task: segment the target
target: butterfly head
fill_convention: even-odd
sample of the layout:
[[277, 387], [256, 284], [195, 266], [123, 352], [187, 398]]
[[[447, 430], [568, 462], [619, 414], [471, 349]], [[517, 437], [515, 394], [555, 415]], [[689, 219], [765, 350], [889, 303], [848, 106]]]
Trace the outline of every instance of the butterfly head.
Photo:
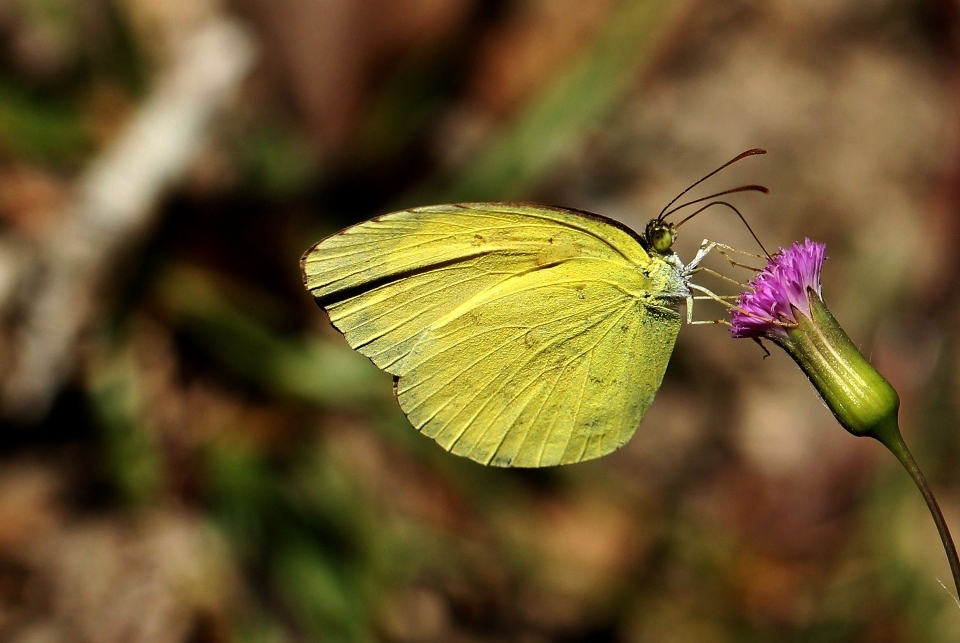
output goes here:
[[648, 223], [644, 231], [644, 237], [649, 247], [661, 255], [668, 255], [673, 253], [672, 247], [677, 237], [677, 229], [674, 224], [655, 218]]

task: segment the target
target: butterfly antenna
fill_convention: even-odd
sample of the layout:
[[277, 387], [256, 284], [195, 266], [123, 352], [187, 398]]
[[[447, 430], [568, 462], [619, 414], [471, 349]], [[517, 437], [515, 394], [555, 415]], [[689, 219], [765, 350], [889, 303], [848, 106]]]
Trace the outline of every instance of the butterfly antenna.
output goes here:
[[698, 185], [727, 167], [747, 157], [755, 155], [766, 154], [766, 150], [759, 148], [755, 148], [745, 151], [737, 156], [703, 177], [691, 185], [680, 193], [663, 208], [657, 218], [657, 220], [662, 221], [665, 212], [678, 200], [685, 194]]
[[686, 207], [725, 195], [735, 193], [751, 191], [769, 194], [769, 189], [760, 185], [747, 185], [727, 190], [680, 204], [663, 213], [658, 218], [661, 222], [672, 214]]
[[685, 223], [700, 213], [713, 206], [720, 205], [725, 206], [734, 211], [748, 230], [751, 235], [761, 248], [768, 259], [773, 260], [770, 254], [766, 249], [740, 211], [731, 204], [725, 201], [713, 201], [703, 206], [683, 219], [674, 227], [678, 229]]

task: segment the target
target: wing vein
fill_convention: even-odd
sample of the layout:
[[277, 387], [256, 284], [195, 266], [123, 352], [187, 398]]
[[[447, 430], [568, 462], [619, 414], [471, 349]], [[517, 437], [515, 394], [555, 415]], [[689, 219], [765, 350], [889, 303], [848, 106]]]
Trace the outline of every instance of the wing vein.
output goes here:
[[[529, 216], [534, 217], [542, 221], [548, 221], [560, 227], [578, 231], [588, 235], [598, 240], [632, 264], [636, 263], [617, 247], [608, 239], [601, 236], [589, 229], [576, 225], [572, 223], [548, 217], [542, 216], [532, 212], [528, 213], [515, 213], [520, 216]], [[470, 210], [470, 216], [497, 218], [487, 214], [474, 210]], [[633, 240], [639, 247], [639, 243]]]
[[[474, 254], [443, 261], [427, 266], [407, 266], [394, 272], [353, 286], [337, 287], [331, 292], [320, 295], [314, 294], [315, 299], [321, 308], [326, 308], [334, 304], [339, 303], [383, 286], [394, 283], [403, 279], [450, 266], [469, 262], [490, 253], [484, 251], [480, 251]], [[321, 287], [311, 289], [316, 290]]]
[[[492, 384], [499, 382], [497, 386], [481, 405], [480, 407], [465, 424], [463, 429], [454, 441], [450, 448], [451, 450], [479, 416], [496, 396], [500, 394], [515, 377], [495, 378], [486, 383], [481, 391], [485, 391]], [[517, 369], [507, 369], [513, 367], [522, 355], [515, 356], [510, 362], [502, 367], [499, 372], [501, 374], [508, 370], [514, 373], [521, 371], [532, 361], [549, 347], [560, 342], [561, 338], [555, 338], [549, 342], [537, 347], [537, 350], [531, 352], [521, 366]], [[477, 441], [481, 441], [493, 423], [492, 421], [486, 425]], [[609, 329], [589, 350], [591, 354], [596, 345], [609, 333]], [[530, 331], [525, 332], [515, 336], [509, 341], [515, 341]], [[602, 323], [603, 318], [599, 318], [590, 328], [594, 327]], [[464, 410], [462, 409], [450, 419], [454, 419]], [[614, 325], [622, 319], [624, 312], [620, 317]]]
[[[581, 352], [577, 359], [581, 357], [588, 357], [587, 367], [584, 382], [581, 389], [574, 417], [574, 423], [563, 451], [561, 454], [561, 459], [568, 448], [581, 411], [583, 396], [592, 366], [593, 354], [597, 346], [604, 341], [614, 327], [619, 324], [625, 315], [628, 309], [625, 307], [620, 315], [592, 345], [589, 349]], [[581, 460], [588, 440], [585, 440], [584, 447], [577, 461]]]
[[[510, 428], [504, 431], [497, 444], [492, 451], [484, 464], [489, 465], [493, 458], [502, 446], [510, 432]], [[482, 441], [496, 420], [499, 419], [507, 408], [507, 406], [503, 406], [486, 426], [482, 435], [478, 439], [478, 443]], [[536, 378], [531, 378], [529, 383], [522, 388], [518, 393], [517, 398], [533, 386], [542, 383]], [[521, 407], [517, 415], [517, 419], [521, 417], [525, 409], [531, 404], [532, 397], [526, 400]], [[528, 424], [524, 430], [524, 439], [529, 432], [531, 424]]]

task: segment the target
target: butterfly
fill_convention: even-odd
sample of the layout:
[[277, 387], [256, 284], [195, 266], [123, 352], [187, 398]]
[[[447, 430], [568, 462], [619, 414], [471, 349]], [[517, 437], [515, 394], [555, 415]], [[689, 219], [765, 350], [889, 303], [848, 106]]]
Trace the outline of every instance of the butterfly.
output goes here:
[[314, 244], [300, 259], [304, 285], [352, 347], [394, 377], [394, 392], [410, 423], [446, 450], [483, 464], [502, 467], [543, 467], [591, 460], [620, 448], [631, 438], [660, 386], [683, 320], [677, 307], [686, 302], [688, 321], [692, 321], [691, 277], [711, 246], [706, 241], [691, 263], [684, 264], [672, 249], [679, 225], [665, 220], [676, 209], [737, 191], [767, 191], [760, 186], [741, 186], [667, 210], [687, 191], [738, 159], [765, 152], [757, 149], [745, 152], [684, 190], [640, 233], [613, 219], [578, 210], [527, 203], [465, 203], [412, 208], [380, 216], [345, 229]]

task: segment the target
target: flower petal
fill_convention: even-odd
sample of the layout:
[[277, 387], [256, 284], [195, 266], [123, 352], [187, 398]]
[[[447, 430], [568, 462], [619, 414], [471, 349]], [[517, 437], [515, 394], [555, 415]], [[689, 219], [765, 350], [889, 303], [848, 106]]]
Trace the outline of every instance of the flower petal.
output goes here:
[[813, 242], [807, 239], [801, 244], [795, 243], [788, 249], [781, 249], [771, 257], [766, 267], [749, 282], [748, 289], [742, 293], [731, 313], [731, 335], [736, 338], [759, 338], [782, 339], [785, 335], [784, 327], [797, 325], [794, 308], [809, 317], [810, 313], [807, 290], [812, 289], [817, 295], [821, 296], [820, 274], [825, 255], [825, 244]]

